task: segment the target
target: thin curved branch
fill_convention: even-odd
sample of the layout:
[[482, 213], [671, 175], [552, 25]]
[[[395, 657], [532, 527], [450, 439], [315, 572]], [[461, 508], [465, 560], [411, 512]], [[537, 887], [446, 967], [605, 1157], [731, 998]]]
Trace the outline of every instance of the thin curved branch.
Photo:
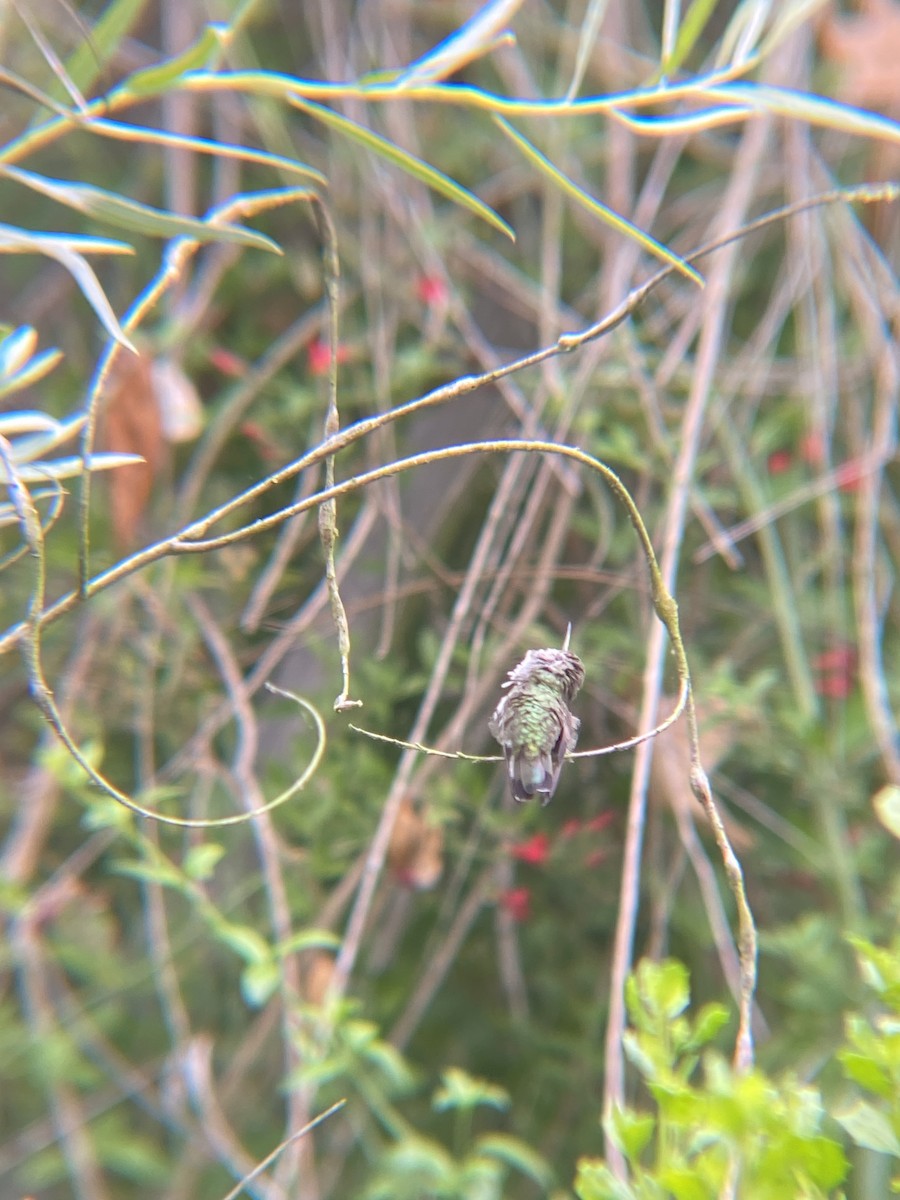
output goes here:
[[[566, 760], [585, 759], [603, 756], [631, 749], [645, 741], [655, 738], [669, 728], [684, 712], [688, 695], [688, 688], [682, 683], [676, 705], [667, 718], [653, 729], [620, 742], [602, 747], [570, 753], [566, 755]], [[417, 751], [430, 756], [471, 762], [492, 763], [503, 761], [503, 755], [476, 755], [461, 751], [443, 751], [419, 742], [410, 742], [366, 729], [351, 723], [348, 727], [353, 731], [374, 740], [404, 749]]]

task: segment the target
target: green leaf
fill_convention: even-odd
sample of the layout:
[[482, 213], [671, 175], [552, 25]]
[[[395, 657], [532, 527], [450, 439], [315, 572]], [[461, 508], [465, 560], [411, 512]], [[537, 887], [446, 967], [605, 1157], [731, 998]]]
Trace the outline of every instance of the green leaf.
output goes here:
[[456, 1067], [451, 1067], [442, 1073], [442, 1086], [436, 1090], [432, 1100], [432, 1107], [437, 1111], [459, 1110], [470, 1111], [480, 1106], [489, 1106], [502, 1110], [509, 1106], [509, 1096], [503, 1089], [471, 1075]]
[[653, 970], [647, 970], [644, 977], [644, 986], [645, 992], [655, 1009], [668, 1018], [673, 1019], [687, 1008], [690, 999], [688, 970], [683, 963], [670, 959], [655, 966]]
[[689, 1043], [692, 1048], [698, 1048], [710, 1042], [727, 1024], [730, 1018], [729, 1010], [723, 1005], [716, 1003], [710, 1003], [701, 1008], [695, 1020]]
[[278, 957], [282, 958], [299, 950], [318, 949], [337, 950], [341, 943], [341, 939], [330, 931], [312, 928], [300, 931], [275, 947], [275, 953]]
[[655, 1078], [658, 1073], [657, 1063], [644, 1048], [641, 1038], [629, 1029], [623, 1036], [623, 1046], [626, 1056], [644, 1077], [649, 1080]]
[[618, 1147], [632, 1163], [637, 1163], [641, 1155], [653, 1136], [656, 1126], [656, 1120], [652, 1115], [639, 1113], [627, 1108], [614, 1108], [611, 1117], [611, 1134]]
[[342, 1055], [334, 1055], [318, 1061], [308, 1060], [299, 1068], [290, 1075], [288, 1082], [290, 1087], [312, 1087], [316, 1089], [341, 1078], [347, 1075], [347, 1063]]
[[[93, 787], [90, 777], [62, 743], [55, 739], [42, 747], [39, 753], [39, 764], [66, 790], [78, 795]], [[80, 747], [82, 755], [92, 768], [99, 771], [102, 765], [105, 751], [103, 743], [97, 739], [88, 739]], [[117, 804], [118, 810], [123, 807]]]
[[649, 252], [672, 266], [695, 283], [702, 287], [704, 283], [702, 276], [682, 258], [675, 254], [644, 231], [594, 198], [567, 176], [529, 141], [503, 118], [495, 114], [492, 119], [517, 146], [530, 162], [566, 194], [606, 224], [636, 241]]
[[867, 985], [875, 991], [881, 999], [891, 1003], [890, 996], [900, 988], [900, 945], [889, 947], [879, 947], [855, 935], [848, 935], [846, 940], [854, 947], [863, 976]]
[[388, 1152], [387, 1161], [390, 1167], [402, 1174], [416, 1173], [435, 1183], [455, 1174], [455, 1164], [445, 1149], [438, 1143], [430, 1139], [414, 1135], [404, 1139]]
[[176, 889], [182, 889], [182, 878], [175, 869], [162, 862], [151, 862], [144, 860], [114, 860], [111, 864], [111, 870], [122, 875]]
[[376, 1038], [366, 1048], [363, 1057], [366, 1062], [375, 1068], [386, 1084], [398, 1091], [407, 1091], [414, 1085], [414, 1075], [400, 1051], [386, 1041]]
[[580, 1200], [637, 1200], [636, 1192], [625, 1182], [618, 1180], [602, 1160], [596, 1159], [582, 1159], [578, 1162], [574, 1189]]
[[690, 998], [688, 970], [683, 964], [672, 958], [656, 964], [644, 958], [639, 964], [633, 976], [634, 983], [629, 992], [629, 1011], [638, 1024], [632, 1005], [638, 1014], [641, 1009], [657, 1022], [661, 1019], [671, 1021], [687, 1008]]
[[185, 856], [182, 866], [186, 875], [195, 880], [204, 881], [212, 877], [215, 867], [226, 852], [224, 846], [214, 843], [204, 843], [191, 847]]
[[325, 107], [291, 94], [288, 99], [298, 107], [331, 128], [379, 155], [454, 203], [467, 209], [515, 241], [515, 232], [496, 212], [450, 178], [413, 155], [401, 149], [387, 139]]
[[85, 775], [85, 799], [89, 800], [89, 805], [83, 817], [83, 826], [90, 830], [112, 829], [122, 831], [130, 830], [133, 826], [134, 820], [132, 812], [122, 804], [109, 796], [90, 791], [93, 785]]
[[658, 1181], [666, 1191], [675, 1200], [710, 1200], [711, 1192], [699, 1175], [697, 1171], [686, 1167], [670, 1167], [659, 1170]]
[[542, 1188], [549, 1188], [553, 1178], [553, 1173], [550, 1167], [538, 1153], [518, 1138], [501, 1134], [493, 1134], [480, 1137], [476, 1143], [476, 1153], [493, 1158], [529, 1177]]
[[253, 1007], [261, 1007], [276, 992], [281, 980], [281, 969], [275, 958], [268, 958], [261, 961], [251, 963], [242, 971], [240, 984], [241, 992], [247, 1003]]
[[841, 1113], [836, 1113], [835, 1117], [851, 1137], [856, 1144], [878, 1152], [900, 1157], [900, 1139], [885, 1114], [873, 1105], [861, 1100], [851, 1108]]
[[809, 1177], [815, 1184], [829, 1192], [843, 1181], [847, 1173], [847, 1159], [841, 1146], [835, 1140], [822, 1136], [794, 1139], [794, 1151], [792, 1162], [802, 1162]]
[[888, 1099], [893, 1095], [895, 1089], [888, 1073], [867, 1054], [848, 1051], [842, 1051], [837, 1055], [847, 1076], [862, 1087], [876, 1095]]
[[167, 92], [177, 85], [188, 71], [202, 69], [209, 65], [214, 55], [227, 46], [232, 32], [226, 24], [210, 23], [204, 29], [195, 43], [180, 54], [157, 65], [136, 72], [124, 81], [116, 95], [143, 96]]
[[149, 236], [168, 238], [183, 236], [199, 242], [226, 242], [258, 248], [281, 254], [281, 249], [273, 240], [262, 234], [239, 225], [214, 223], [196, 218], [173, 214], [89, 185], [45, 177], [13, 166], [0, 166], [0, 172], [66, 206], [94, 219]]
[[220, 941], [231, 949], [247, 963], [256, 964], [264, 963], [272, 959], [271, 948], [256, 930], [249, 926], [220, 921], [215, 924], [215, 934]]
[[[466, 1157], [459, 1167], [447, 1181], [442, 1181], [448, 1195], [461, 1197], [465, 1200], [502, 1200], [503, 1192], [504, 1171], [498, 1162], [480, 1155], [473, 1154]], [[416, 1192], [408, 1200], [420, 1200], [420, 1193]]]
[[896, 838], [900, 839], [900, 786], [889, 784], [882, 787], [875, 795], [872, 800], [872, 804], [877, 817], [883, 826]]
[[[706, 1101], [702, 1092], [697, 1092], [687, 1086], [674, 1083], [663, 1084], [652, 1080], [648, 1085], [650, 1091], [657, 1103], [660, 1110], [660, 1115], [669, 1121], [686, 1126], [703, 1121], [705, 1113]], [[725, 1110], [726, 1104], [724, 1099], [720, 1109]]]

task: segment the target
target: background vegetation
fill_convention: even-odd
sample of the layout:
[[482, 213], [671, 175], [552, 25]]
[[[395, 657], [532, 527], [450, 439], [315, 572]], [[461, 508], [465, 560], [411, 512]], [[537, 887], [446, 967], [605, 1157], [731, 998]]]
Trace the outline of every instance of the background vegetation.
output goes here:
[[[900, 945], [897, 941], [898, 736], [897, 262], [897, 173], [900, 13], [890, 0], [843, 12], [826, 3], [503, 2], [432, 55], [474, 6], [376, 0], [307, 4], [109, 2], [2, 9], [0, 453], [3, 578], [0, 900], [7, 934], [0, 962], [0, 1195], [19, 1197], [258, 1197], [653, 1197], [886, 1196], [900, 1146]], [[528, 648], [571, 642], [587, 669], [579, 750], [603, 747], [653, 728], [670, 710], [679, 684], [634, 527], [599, 473], [548, 446], [574, 447], [612, 467], [634, 496], [678, 606], [701, 728], [700, 747], [760, 932], [754, 1067], [735, 1048], [740, 981], [735, 895], [692, 785], [685, 721], [629, 752], [571, 761], [549, 808], [513, 806], [486, 727], [503, 679]], [[441, 757], [366, 737], [352, 726], [474, 757]], [[503, 447], [442, 458], [440, 450], [488, 440]]]

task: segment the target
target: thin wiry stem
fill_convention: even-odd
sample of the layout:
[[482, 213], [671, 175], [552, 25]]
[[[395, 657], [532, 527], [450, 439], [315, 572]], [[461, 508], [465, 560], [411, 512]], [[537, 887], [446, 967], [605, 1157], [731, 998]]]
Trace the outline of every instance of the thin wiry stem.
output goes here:
[[[668, 621], [658, 607], [657, 591], [674, 605], [665, 588], [675, 580], [691, 481], [716, 361], [720, 352], [726, 292], [734, 254], [728, 254], [713, 265], [702, 300], [698, 368], [691, 380], [691, 393], [686, 408], [663, 537], [662, 572], [653, 581], [654, 605], [670, 636], [678, 621], [675, 612]], [[610, 986], [610, 1010], [606, 1034], [604, 1117], [608, 1129], [612, 1113], [624, 1103], [625, 983], [632, 964], [639, 895], [640, 865], [645, 821], [647, 789], [653, 742], [638, 748], [632, 780]], [[691, 784], [712, 825], [739, 914], [740, 993], [741, 997], [736, 1062], [745, 1067], [752, 1063], [751, 1020], [756, 967], [756, 935], [739, 868], [700, 763], [697, 722], [693, 696], [688, 696], [687, 712], [691, 759]], [[724, 208], [724, 220], [734, 222], [749, 199], [754, 165], [759, 163], [767, 131], [763, 125], [751, 127], [738, 160], [743, 170], [736, 169], [729, 199]], [[662, 683], [665, 641], [663, 630], [655, 625], [650, 633], [644, 677], [640, 723], [645, 726], [654, 720]], [[614, 1140], [607, 1135], [607, 1153], [613, 1170], [622, 1179], [626, 1173], [624, 1158]], [[690, 678], [680, 634], [672, 639], [681, 681]]]
[[[318, 197], [313, 208], [323, 245], [324, 278], [328, 307], [328, 325], [330, 360], [328, 376], [328, 404], [324, 428], [324, 439], [327, 443], [340, 430], [337, 384], [339, 349], [339, 330], [338, 326], [340, 269], [335, 228], [326, 206]], [[333, 620], [337, 633], [342, 675], [342, 690], [334, 702], [335, 712], [360, 706], [362, 702], [350, 699], [350, 634], [346, 613], [340, 593], [335, 566], [335, 546], [338, 536], [336, 500], [327, 500], [318, 507], [319, 529], [325, 560], [325, 574]], [[335, 454], [327, 454], [324, 466], [325, 489], [333, 488], [335, 477]]]
[[[608, 746], [568, 753], [566, 758], [571, 760], [593, 758], [631, 749], [648, 740], [656, 737], [670, 727], [684, 712], [687, 701], [688, 689], [682, 684], [675, 708], [664, 721], [651, 730], [647, 732]], [[445, 751], [417, 742], [410, 742], [366, 729], [351, 723], [348, 728], [373, 740], [436, 757], [474, 762], [493, 763], [503, 761], [503, 755], [475, 755], [460, 751]]]
[[248, 1184], [253, 1183], [272, 1162], [289, 1146], [299, 1139], [305, 1137], [320, 1125], [341, 1110], [348, 1102], [344, 1099], [340, 1099], [281, 1142], [246, 1175], [240, 1181], [222, 1200], [237, 1200], [238, 1196], [247, 1189]]

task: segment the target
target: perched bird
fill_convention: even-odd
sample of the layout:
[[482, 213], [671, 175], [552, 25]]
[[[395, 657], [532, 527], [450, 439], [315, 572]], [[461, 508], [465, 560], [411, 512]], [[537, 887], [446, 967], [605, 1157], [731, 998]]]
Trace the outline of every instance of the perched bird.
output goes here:
[[580, 722], [568, 708], [585, 680], [584, 665], [577, 656], [565, 649], [529, 650], [525, 657], [510, 673], [504, 686], [508, 690], [497, 706], [489, 722], [489, 730], [504, 749], [513, 798], [520, 802], [539, 794], [543, 805], [548, 804], [556, 788], [565, 754], [575, 748]]

